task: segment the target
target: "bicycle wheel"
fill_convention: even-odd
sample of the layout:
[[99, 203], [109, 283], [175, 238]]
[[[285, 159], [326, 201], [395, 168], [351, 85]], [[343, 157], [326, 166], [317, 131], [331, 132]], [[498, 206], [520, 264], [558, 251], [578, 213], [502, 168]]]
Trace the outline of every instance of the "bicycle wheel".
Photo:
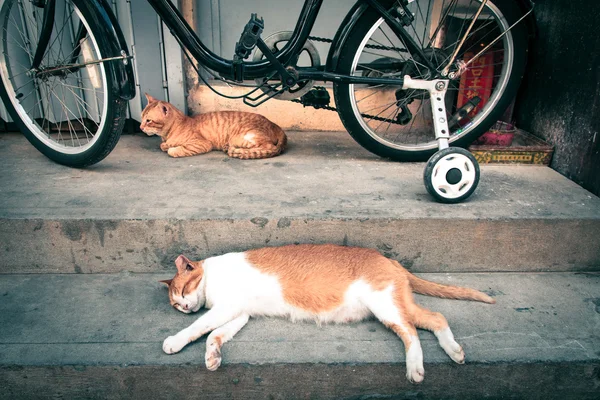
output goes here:
[[[421, 90], [402, 90], [400, 86], [364, 85], [335, 83], [334, 88], [335, 100], [341, 120], [354, 139], [365, 148], [378, 155], [398, 160], [424, 161], [437, 151], [438, 145], [435, 136], [428, 92]], [[489, 129], [505, 111], [516, 94], [524, 71], [527, 49], [527, 30], [524, 23], [519, 23], [469, 66], [465, 72], [450, 81], [445, 100], [451, 134], [449, 141], [453, 146], [466, 146]], [[522, 16], [519, 7], [512, 1], [497, 0], [489, 1], [478, 16], [481, 0], [417, 0], [407, 5], [415, 20], [404, 28], [422, 49], [438, 72], [444, 69], [472, 21], [473, 27], [459, 51], [450, 71], [457, 71], [459, 66], [483, 49]], [[337, 72], [359, 76], [398, 77], [406, 75], [419, 79], [428, 79], [432, 76], [423, 65], [423, 61], [410, 54], [402, 40], [395, 35], [386, 22], [373, 9], [368, 9], [355, 25], [340, 53]], [[393, 14], [399, 6], [399, 1], [381, 1]]]
[[12, 118], [26, 138], [40, 151], [55, 162], [74, 167], [84, 167], [98, 162], [107, 156], [116, 145], [123, 127], [126, 103], [112, 92], [112, 82], [107, 63], [93, 63], [105, 57], [107, 51], [96, 39], [100, 33], [87, 10], [78, 8], [77, 3], [70, 0], [55, 0], [54, 23], [46, 51], [38, 68], [31, 69], [42, 29], [45, 1], [33, 0], [0, 0], [0, 45], [2, 49], [0, 56], [0, 95]]

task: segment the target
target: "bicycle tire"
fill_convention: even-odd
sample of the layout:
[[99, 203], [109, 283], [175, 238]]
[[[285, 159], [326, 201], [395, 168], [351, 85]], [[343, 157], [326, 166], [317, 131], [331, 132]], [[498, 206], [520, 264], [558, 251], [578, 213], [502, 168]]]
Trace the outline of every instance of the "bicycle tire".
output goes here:
[[[101, 78], [106, 95], [102, 106], [101, 128], [96, 131], [89, 146], [81, 146], [81, 151], [76, 147], [61, 146], [42, 136], [44, 124], [42, 121], [42, 131], [35, 130], [39, 128], [33, 115], [26, 114], [28, 120], [23, 116], [24, 106], [18, 112], [16, 107], [20, 107], [19, 99], [15, 99], [15, 88], [12, 83], [14, 79], [8, 72], [7, 67], [0, 72], [0, 96], [9, 114], [21, 132], [34, 147], [51, 160], [63, 165], [80, 168], [92, 165], [104, 159], [115, 147], [120, 137], [125, 122], [127, 102], [119, 97], [113, 91], [113, 86], [111, 68], [111, 62], [104, 62]], [[64, 4], [68, 4], [79, 12], [77, 16], [79, 20], [85, 23], [90, 38], [98, 37], [101, 32], [91, 15], [91, 10], [87, 7], [78, 7], [78, 2], [66, 0]], [[93, 40], [95, 54], [100, 58], [106, 57], [109, 49], [104, 46], [102, 41]], [[13, 7], [16, 3], [10, 0], [0, 1], [0, 16], [7, 20], [12, 9], [5, 10], [7, 6]], [[0, 43], [8, 33], [5, 29], [0, 35]], [[4, 61], [7, 56], [3, 55], [0, 61]], [[62, 34], [52, 31], [55, 36]], [[86, 125], [82, 117], [82, 125]], [[48, 129], [50, 132], [50, 125], [48, 121]], [[32, 21], [36, 22], [35, 15]], [[50, 45], [56, 42], [55, 39]], [[35, 106], [32, 112], [36, 111]], [[54, 92], [54, 96], [59, 97]]]
[[[333, 83], [334, 95], [339, 117], [347, 130], [357, 143], [374, 154], [387, 158], [400, 161], [425, 161], [438, 150], [437, 142], [433, 141], [428, 146], [421, 149], [406, 149], [390, 146], [375, 138], [368, 132], [364, 128], [353, 110], [353, 97], [350, 92], [351, 84]], [[466, 147], [485, 132], [500, 118], [516, 95], [525, 70], [528, 47], [528, 35], [525, 23], [520, 23], [511, 30], [514, 54], [511, 72], [503, 92], [499, 96], [494, 108], [464, 135], [451, 136], [450, 140], [451, 146]], [[355, 24], [353, 29], [341, 50], [336, 72], [342, 74], [351, 74], [353, 61], [359, 48], [369, 31], [380, 18], [379, 14], [373, 9], [369, 7]], [[497, 0], [488, 2], [498, 8], [508, 23], [512, 24], [522, 16], [522, 12], [516, 3], [511, 0]], [[389, 9], [394, 5], [395, 0], [386, 0], [381, 3]], [[435, 134], [431, 129], [431, 140]]]

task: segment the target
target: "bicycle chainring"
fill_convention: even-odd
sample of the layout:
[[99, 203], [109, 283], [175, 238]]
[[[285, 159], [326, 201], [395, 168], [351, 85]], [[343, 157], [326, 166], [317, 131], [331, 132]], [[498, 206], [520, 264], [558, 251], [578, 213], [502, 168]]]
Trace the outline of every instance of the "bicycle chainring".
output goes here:
[[[311, 90], [314, 84], [314, 80], [299, 81], [292, 87], [281, 93], [272, 97], [281, 100], [290, 100], [300, 98]], [[293, 32], [289, 31], [282, 31], [271, 35], [264, 40], [265, 43], [274, 54], [280, 51], [283, 47], [293, 36]], [[319, 67], [321, 64], [319, 53], [313, 43], [308, 39], [300, 52], [300, 56], [307, 53], [310, 64], [305, 67]], [[264, 85], [265, 82], [263, 78], [256, 78], [257, 85], [262, 85], [261, 90], [267, 94], [271, 94], [273, 89], [268, 86]], [[257, 48], [252, 61], [260, 61], [264, 59], [263, 53]]]

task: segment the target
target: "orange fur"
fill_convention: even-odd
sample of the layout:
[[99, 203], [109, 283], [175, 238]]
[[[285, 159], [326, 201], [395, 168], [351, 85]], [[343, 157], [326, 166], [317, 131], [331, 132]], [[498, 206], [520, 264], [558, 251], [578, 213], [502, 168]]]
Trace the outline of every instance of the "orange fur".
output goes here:
[[261, 115], [252, 113], [231, 111], [214, 112], [188, 117], [168, 102], [160, 101], [147, 94], [148, 104], [142, 113], [142, 123], [140, 128], [149, 135], [160, 135], [163, 141], [159, 147], [173, 157], [183, 157], [206, 153], [215, 150], [223, 150], [231, 157], [243, 159], [253, 159], [273, 157], [278, 155], [284, 151], [287, 143], [287, 138], [284, 132], [280, 127]]
[[[286, 302], [301, 309], [316, 313], [331, 311], [342, 304], [347, 289], [354, 281], [363, 280], [376, 290], [381, 290], [393, 284], [395, 302], [403, 320], [426, 329], [439, 330], [449, 325], [441, 314], [432, 312], [415, 304], [412, 292], [438, 297], [495, 303], [494, 299], [483, 293], [473, 289], [444, 285], [427, 281], [417, 277], [401, 266], [397, 261], [388, 259], [375, 250], [363, 248], [332, 245], [311, 245], [305, 244], [247, 250], [245, 259], [262, 272], [276, 276], [282, 288], [284, 298]], [[201, 262], [189, 262], [198, 267], [193, 273], [179, 269], [170, 286], [170, 293], [181, 293], [186, 294], [196, 289], [199, 282], [198, 278], [201, 273]], [[186, 292], [181, 291], [185, 285]], [[397, 330], [390, 325], [391, 330]]]
[[[423, 355], [416, 328], [432, 330], [444, 351], [457, 363], [464, 363], [465, 357], [462, 347], [456, 342], [445, 318], [442, 314], [425, 309], [414, 302], [413, 292], [440, 297], [472, 300], [494, 303], [492, 298], [476, 290], [434, 283], [414, 276], [397, 262], [389, 259], [374, 250], [362, 248], [331, 245], [290, 245], [229, 254], [201, 262], [193, 262], [181, 255], [176, 261], [177, 273], [169, 284], [170, 303], [178, 310], [187, 313], [198, 310], [203, 304], [210, 310], [189, 327], [163, 341], [163, 349], [168, 355], [178, 352], [187, 344], [212, 331], [207, 340], [206, 365], [209, 370], [216, 370], [221, 362], [221, 346], [243, 327], [251, 316], [260, 315], [288, 316], [292, 318], [313, 318], [318, 321], [333, 322], [358, 321], [372, 314], [402, 339], [406, 350], [407, 378], [414, 382], [421, 382], [424, 376]], [[207, 272], [203, 287], [198, 286], [203, 280], [203, 264]]]

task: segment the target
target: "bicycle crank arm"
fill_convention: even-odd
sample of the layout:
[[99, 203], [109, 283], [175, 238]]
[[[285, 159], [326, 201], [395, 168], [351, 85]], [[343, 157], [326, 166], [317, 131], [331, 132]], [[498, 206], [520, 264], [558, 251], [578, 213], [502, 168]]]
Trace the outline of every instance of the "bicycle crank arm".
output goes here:
[[445, 79], [427, 80], [412, 79], [410, 76], [406, 75], [404, 79], [403, 89], [416, 89], [427, 90], [430, 95], [430, 101], [434, 125], [435, 135], [438, 142], [439, 149], [441, 150], [449, 147], [449, 137], [450, 137], [446, 111], [445, 101], [444, 101], [449, 81]]

